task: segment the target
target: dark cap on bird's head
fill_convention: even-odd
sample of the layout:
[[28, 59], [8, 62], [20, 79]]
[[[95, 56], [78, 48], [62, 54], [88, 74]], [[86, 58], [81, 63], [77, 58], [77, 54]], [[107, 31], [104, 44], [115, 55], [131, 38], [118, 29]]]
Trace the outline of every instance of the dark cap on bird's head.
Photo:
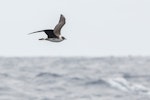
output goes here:
[[65, 40], [66, 40], [66, 38], [62, 36], [62, 39]]

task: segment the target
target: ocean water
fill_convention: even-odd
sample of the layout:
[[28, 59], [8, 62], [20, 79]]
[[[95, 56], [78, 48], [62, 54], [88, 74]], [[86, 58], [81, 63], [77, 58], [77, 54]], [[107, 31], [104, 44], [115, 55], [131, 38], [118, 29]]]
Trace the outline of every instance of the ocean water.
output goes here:
[[74, 57], [66, 58], [60, 57], [48, 57], [16, 58], [12, 58], [0, 57], [0, 100], [150, 100], [150, 57], [109, 57], [91, 58], [77, 57], [79, 58]]

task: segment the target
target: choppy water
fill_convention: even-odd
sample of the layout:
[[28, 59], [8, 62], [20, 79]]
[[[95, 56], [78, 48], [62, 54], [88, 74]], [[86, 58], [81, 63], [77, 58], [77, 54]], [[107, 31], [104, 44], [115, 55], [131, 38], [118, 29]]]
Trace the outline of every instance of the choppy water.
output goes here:
[[30, 58], [5, 58], [1, 57], [0, 60], [0, 100], [150, 100], [150, 57], [123, 57], [117, 58], [113, 57], [97, 58], [52, 58], [48, 57]]

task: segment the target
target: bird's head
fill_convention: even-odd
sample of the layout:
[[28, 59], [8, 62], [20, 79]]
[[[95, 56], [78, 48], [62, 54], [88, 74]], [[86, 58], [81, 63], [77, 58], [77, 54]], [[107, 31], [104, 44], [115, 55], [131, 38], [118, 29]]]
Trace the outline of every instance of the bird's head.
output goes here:
[[65, 40], [66, 40], [66, 38], [62, 36], [62, 39]]

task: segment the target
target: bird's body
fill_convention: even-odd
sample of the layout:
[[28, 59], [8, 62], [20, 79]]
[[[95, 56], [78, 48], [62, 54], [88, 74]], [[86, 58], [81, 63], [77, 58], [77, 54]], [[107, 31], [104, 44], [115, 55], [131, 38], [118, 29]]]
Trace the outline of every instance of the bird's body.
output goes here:
[[49, 38], [45, 39], [45, 40], [53, 42], [60, 42], [64, 40], [61, 38], [57, 39], [59, 38]]
[[45, 40], [53, 42], [60, 42], [66, 39], [62, 36], [61, 35], [61, 29], [64, 25], [65, 23], [65, 18], [62, 14], [60, 17], [59, 23], [55, 26], [54, 30], [50, 29], [38, 31], [30, 33], [31, 34], [41, 32], [45, 32], [45, 33], [47, 36], [47, 38], [42, 38], [38, 40]]

